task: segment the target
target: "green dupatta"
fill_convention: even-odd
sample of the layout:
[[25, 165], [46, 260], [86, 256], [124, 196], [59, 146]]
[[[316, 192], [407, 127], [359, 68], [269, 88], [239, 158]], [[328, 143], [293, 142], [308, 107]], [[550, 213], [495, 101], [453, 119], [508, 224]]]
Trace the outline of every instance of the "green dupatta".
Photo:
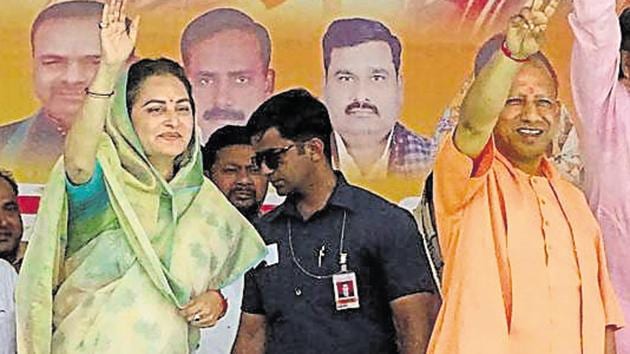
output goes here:
[[[257, 232], [212, 183], [203, 177], [200, 152], [196, 132], [186, 151], [180, 158], [179, 169], [171, 182], [166, 182], [147, 160], [127, 113], [124, 76], [120, 83], [99, 144], [97, 159], [101, 166], [110, 206], [115, 216], [117, 228], [97, 230], [95, 237], [70, 255], [67, 248], [69, 239], [78, 235], [68, 235], [69, 212], [63, 158], [54, 168], [42, 199], [36, 223], [24, 261], [17, 287], [18, 348], [20, 353], [187, 353], [198, 344], [199, 332], [176, 313], [189, 300], [207, 289], [223, 287], [259, 261], [265, 254], [264, 244]], [[158, 253], [151, 242], [160, 237], [166, 256]]]

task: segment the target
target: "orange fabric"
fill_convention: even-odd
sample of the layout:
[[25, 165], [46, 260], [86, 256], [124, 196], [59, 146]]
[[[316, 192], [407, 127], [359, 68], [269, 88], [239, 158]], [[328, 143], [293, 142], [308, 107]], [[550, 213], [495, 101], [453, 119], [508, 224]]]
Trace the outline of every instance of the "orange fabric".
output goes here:
[[475, 161], [458, 151], [449, 135], [438, 155], [435, 167], [434, 201], [441, 249], [445, 264], [443, 276], [443, 303], [435, 326], [428, 353], [450, 354], [583, 353], [603, 354], [606, 325], [621, 326], [623, 319], [609, 280], [599, 228], [581, 192], [568, 182], [562, 179], [546, 159], [541, 167], [544, 177], [530, 176], [512, 166], [506, 158], [497, 152], [491, 140]]

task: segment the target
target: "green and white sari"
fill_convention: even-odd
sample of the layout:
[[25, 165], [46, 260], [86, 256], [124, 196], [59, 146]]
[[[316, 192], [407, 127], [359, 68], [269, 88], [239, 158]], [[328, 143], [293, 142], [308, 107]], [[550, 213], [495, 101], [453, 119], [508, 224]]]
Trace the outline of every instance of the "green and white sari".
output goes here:
[[199, 331], [178, 314], [178, 310], [193, 297], [207, 290], [223, 287], [259, 261], [265, 254], [264, 244], [257, 232], [212, 183], [203, 177], [197, 132], [182, 157], [176, 175], [167, 183], [147, 160], [127, 113], [125, 94], [126, 77], [122, 79], [99, 144], [96, 169], [91, 180], [86, 185], [72, 186], [66, 179], [62, 161], [56, 165], [46, 189], [18, 282], [17, 293], [18, 351], [25, 354], [54, 353], [166, 353], [171, 354], [188, 353], [198, 345]]

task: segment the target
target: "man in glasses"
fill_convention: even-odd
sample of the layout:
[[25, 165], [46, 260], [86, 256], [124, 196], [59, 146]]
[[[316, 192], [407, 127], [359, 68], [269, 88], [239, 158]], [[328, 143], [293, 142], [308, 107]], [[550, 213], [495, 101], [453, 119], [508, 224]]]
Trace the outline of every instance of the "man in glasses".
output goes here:
[[264, 263], [246, 275], [241, 322], [233, 352], [238, 354], [267, 353], [424, 353], [431, 330], [435, 304], [434, 287], [413, 218], [405, 211], [366, 191], [348, 184], [342, 174], [331, 168], [330, 139], [332, 128], [326, 107], [306, 91], [299, 89], [281, 93], [269, 99], [255, 111], [247, 125], [261, 170], [275, 187], [278, 193], [288, 197], [285, 202], [261, 218], [257, 225], [267, 244], [269, 254]]

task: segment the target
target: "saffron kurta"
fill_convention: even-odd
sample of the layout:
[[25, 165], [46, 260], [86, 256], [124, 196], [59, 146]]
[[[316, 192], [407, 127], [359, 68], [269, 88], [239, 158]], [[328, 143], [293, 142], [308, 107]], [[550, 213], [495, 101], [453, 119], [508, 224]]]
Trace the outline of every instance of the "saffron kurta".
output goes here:
[[475, 161], [458, 151], [449, 135], [438, 155], [435, 170], [434, 201], [441, 249], [445, 263], [443, 277], [443, 304], [436, 323], [428, 352], [450, 354], [576, 353], [593, 354], [603, 353], [606, 325], [618, 326], [622, 324], [622, 317], [609, 279], [599, 228], [581, 192], [569, 182], [562, 179], [548, 160], [543, 160], [541, 168], [543, 176], [530, 176], [512, 166], [508, 160], [498, 152], [491, 141]]

